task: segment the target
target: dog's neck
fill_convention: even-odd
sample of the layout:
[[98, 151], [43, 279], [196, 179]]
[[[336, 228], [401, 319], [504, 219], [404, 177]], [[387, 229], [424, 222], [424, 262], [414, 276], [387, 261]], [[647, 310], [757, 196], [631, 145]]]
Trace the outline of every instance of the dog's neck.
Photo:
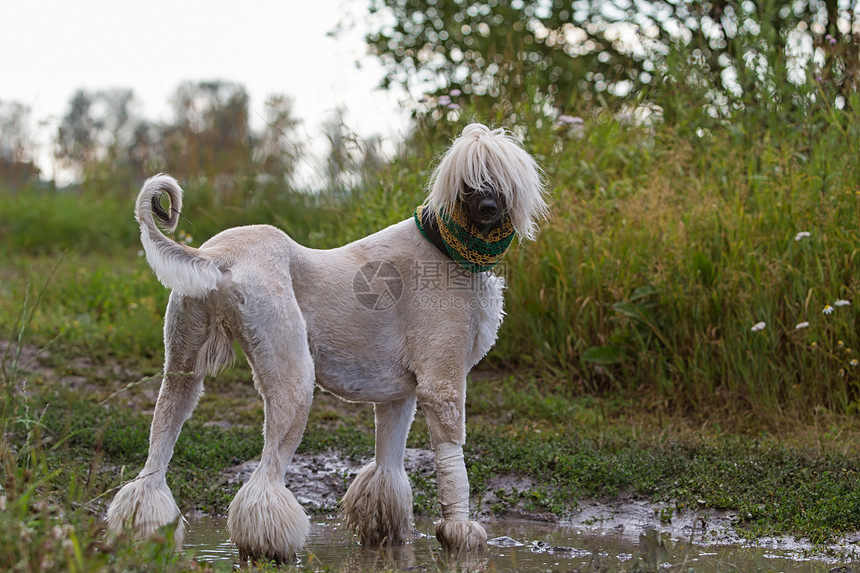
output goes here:
[[430, 241], [437, 249], [450, 258], [450, 255], [441, 235], [435, 214], [431, 209], [427, 209], [422, 205], [417, 208], [415, 214], [416, 224], [426, 239]]
[[491, 270], [501, 259], [513, 240], [514, 230], [510, 219], [506, 217], [486, 233], [480, 231], [466, 219], [465, 213], [461, 212], [450, 216], [441, 209], [439, 214], [421, 204], [415, 211], [414, 216], [415, 222], [423, 236], [444, 254], [468, 271], [475, 273]]

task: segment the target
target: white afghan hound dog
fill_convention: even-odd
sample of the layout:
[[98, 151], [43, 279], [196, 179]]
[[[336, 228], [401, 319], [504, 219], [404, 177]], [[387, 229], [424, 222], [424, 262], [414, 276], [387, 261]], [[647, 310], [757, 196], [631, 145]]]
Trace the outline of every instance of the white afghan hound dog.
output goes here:
[[365, 545], [399, 544], [409, 539], [412, 529], [412, 491], [403, 464], [407, 435], [419, 402], [426, 417], [435, 458], [442, 520], [436, 526], [437, 540], [448, 550], [480, 550], [486, 545], [486, 531], [469, 515], [469, 488], [464, 456], [466, 375], [494, 344], [503, 316], [503, 279], [491, 271], [515, 236], [532, 240], [548, 212], [542, 173], [536, 162], [509, 132], [471, 123], [453, 143], [431, 176], [429, 196], [410, 218], [342, 247], [326, 251], [306, 248], [272, 226], [258, 225], [227, 229], [196, 249], [164, 236], [176, 228], [182, 204], [182, 190], [172, 177], [162, 174], [147, 179], [138, 196], [135, 208], [146, 258], [160, 281], [171, 290], [164, 326], [165, 368], [151, 426], [148, 459], [137, 477], [123, 486], [106, 514], [109, 530], [131, 527], [143, 536], [175, 522], [174, 544], [181, 548], [185, 524], [166, 482], [166, 471], [181, 429], [202, 394], [204, 377], [231, 362], [236, 339], [252, 367], [254, 384], [264, 401], [264, 444], [259, 465], [229, 505], [228, 531], [242, 558], [288, 561], [303, 547], [310, 528], [309, 519], [284, 482], [286, 469], [303, 436], [315, 384], [345, 400], [375, 404], [375, 458], [362, 469], [340, 502], [344, 522]]

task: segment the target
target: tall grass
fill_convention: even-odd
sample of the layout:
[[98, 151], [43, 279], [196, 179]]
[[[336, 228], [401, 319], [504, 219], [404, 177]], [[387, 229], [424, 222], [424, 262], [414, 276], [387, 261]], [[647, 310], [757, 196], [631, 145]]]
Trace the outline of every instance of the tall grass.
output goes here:
[[[237, 203], [217, 204], [211, 189], [200, 183], [188, 186], [182, 228], [194, 245], [226, 227], [251, 223], [274, 223], [308, 246], [326, 248], [343, 244], [410, 216], [422, 197], [431, 166], [445, 144], [471, 119], [501, 115], [545, 167], [554, 213], [535, 244], [519, 244], [507, 255], [504, 270], [509, 282], [505, 322], [489, 362], [499, 367], [531, 370], [552, 386], [592, 393], [619, 391], [643, 396], [645, 402], [682, 411], [787, 412], [803, 415], [821, 407], [840, 412], [856, 412], [860, 395], [856, 301], [860, 170], [857, 151], [860, 105], [854, 100], [843, 111], [825, 107], [803, 117], [760, 126], [754, 114], [708, 123], [696, 112], [690, 121], [671, 125], [585, 110], [583, 126], [558, 126], [539, 108], [518, 109], [515, 114], [467, 108], [418, 124], [418, 131], [383, 170], [346, 195], [288, 193], [247, 182]], [[108, 352], [120, 359], [158, 354], [161, 312], [167, 296], [137, 253], [137, 230], [131, 214], [135, 189], [114, 195], [62, 194], [47, 202], [36, 193], [15, 195], [0, 215], [0, 228], [5, 229], [4, 252], [10, 255], [0, 312], [5, 318], [15, 311], [26, 274], [49, 267], [60, 253], [59, 279], [46, 293], [45, 311], [33, 317], [34, 334], [41, 343], [63, 331], [69, 343], [89, 352]]]
[[[774, 132], [741, 123], [682, 137], [671, 127], [624, 126], [609, 118], [591, 117], [580, 134], [556, 136], [555, 150], [544, 159], [554, 191], [554, 216], [538, 243], [509, 258], [509, 311], [495, 356], [554, 373], [586, 391], [617, 389], [639, 393], [684, 409], [710, 408], [808, 411], [818, 406], [854, 412], [858, 396], [856, 357], [858, 344], [855, 306], [834, 307], [832, 315], [821, 312], [838, 300], [852, 301], [858, 287], [854, 262], [858, 249], [857, 215], [860, 208], [860, 173], [855, 144], [860, 118], [847, 112]], [[763, 330], [751, 330], [759, 322], [765, 322]]]
[[[670, 126], [652, 114], [614, 114], [583, 110], [583, 127], [555, 125], [539, 108], [518, 108], [512, 113], [483, 112], [492, 119], [502, 115], [544, 166], [552, 195], [553, 215], [536, 244], [521, 244], [507, 255], [504, 271], [509, 283], [505, 322], [489, 361], [500, 367], [529, 370], [545, 379], [545, 385], [586, 393], [619, 392], [683, 412], [754, 412], [805, 416], [821, 408], [856, 413], [860, 389], [856, 303], [860, 166], [857, 151], [860, 101], [855, 97], [842, 111], [823, 105], [761, 122], [760, 110], [752, 109], [720, 121], [692, 108]], [[421, 172], [442, 144], [472, 118], [482, 119], [479, 110], [465, 107], [461, 113], [426, 111], [431, 120], [417, 134], [410, 154], [393, 163], [390, 173]], [[388, 200], [373, 186], [350, 207]], [[390, 219], [402, 218], [408, 206]]]
[[[34, 398], [39, 392], [25, 373], [34, 358], [22, 352], [34, 310], [40, 303], [40, 295], [25, 298], [14, 328], [14, 339], [3, 346], [0, 355], [0, 430], [3, 436], [0, 447], [0, 568], [5, 571], [50, 571], [141, 570], [141, 563], [149, 563], [163, 570], [178, 570], [179, 559], [165, 541], [130, 544], [127, 539], [105, 539], [99, 520], [100, 499], [111, 487], [108, 476], [100, 471], [102, 459], [101, 438], [93, 439], [91, 422], [87, 415], [69, 418], [61, 416], [40, 398]], [[72, 445], [83, 431], [87, 445], [97, 443], [96, 449], [86, 454]], [[74, 402], [74, 395], [67, 395], [65, 401]]]

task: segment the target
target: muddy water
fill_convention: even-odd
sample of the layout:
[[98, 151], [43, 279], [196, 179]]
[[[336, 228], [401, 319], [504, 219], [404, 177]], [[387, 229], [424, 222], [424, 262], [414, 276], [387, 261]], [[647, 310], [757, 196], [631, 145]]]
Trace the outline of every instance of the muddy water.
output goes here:
[[[440, 571], [468, 570], [481, 571], [627, 571], [631, 570], [701, 572], [744, 571], [821, 572], [843, 564], [841, 560], [805, 556], [802, 552], [733, 546], [701, 546], [671, 540], [653, 530], [642, 531], [638, 539], [614, 534], [596, 534], [554, 524], [521, 520], [496, 520], [483, 523], [491, 539], [489, 550], [481, 557], [464, 560], [443, 553], [433, 535], [434, 525], [430, 520], [417, 520], [414, 539], [403, 547], [376, 549], [360, 547], [336, 517], [328, 518], [313, 517], [311, 534], [305, 549], [297, 557], [302, 570], [321, 571], [373, 571], [377, 570]], [[186, 553], [206, 562], [238, 563], [238, 555], [228, 540], [225, 519], [204, 518], [192, 522], [185, 546]]]

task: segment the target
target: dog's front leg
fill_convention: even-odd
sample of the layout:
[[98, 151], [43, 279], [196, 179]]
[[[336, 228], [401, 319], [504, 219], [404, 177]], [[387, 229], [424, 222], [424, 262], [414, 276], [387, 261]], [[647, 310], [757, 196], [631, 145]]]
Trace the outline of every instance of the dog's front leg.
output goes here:
[[435, 456], [438, 488], [438, 496], [443, 520], [436, 526], [436, 536], [445, 550], [462, 551], [482, 550], [486, 547], [487, 536], [483, 526], [469, 518], [469, 486], [462, 448], [465, 441], [465, 378], [457, 380], [418, 385], [418, 397], [423, 408], [428, 425]]
[[341, 501], [341, 507], [347, 528], [357, 533], [365, 545], [402, 544], [410, 538], [413, 526], [412, 497], [411, 484], [404, 468], [404, 456], [408, 434], [415, 412], [415, 396], [375, 405], [376, 437], [375, 458], [363, 468], [349, 488]]

